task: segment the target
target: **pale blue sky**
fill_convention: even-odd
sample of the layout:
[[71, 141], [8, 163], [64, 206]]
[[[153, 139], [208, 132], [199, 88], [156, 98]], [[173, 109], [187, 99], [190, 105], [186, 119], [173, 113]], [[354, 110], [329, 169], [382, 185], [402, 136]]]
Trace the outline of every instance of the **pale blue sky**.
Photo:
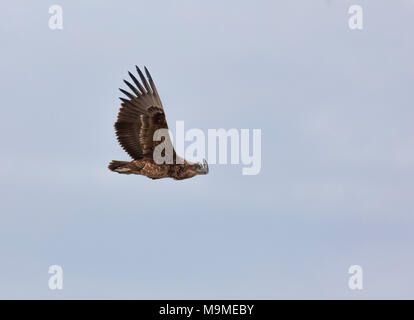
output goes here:
[[[413, 96], [414, 70], [414, 1], [357, 0], [353, 1], [185, 1], [18, 1], [0, 2], [0, 82], [2, 121], [0, 128], [0, 254], [0, 298], [139, 298], [154, 299], [243, 298], [247, 299], [302, 298], [414, 298], [413, 215], [414, 159]], [[116, 175], [105, 168], [110, 160], [129, 159], [116, 142], [113, 126], [118, 108], [118, 87], [135, 64], [148, 66], [156, 82], [173, 131], [176, 120], [185, 120], [186, 128], [260, 128], [262, 132], [262, 170], [259, 176], [241, 176], [241, 166], [210, 166], [210, 174], [186, 181], [153, 181], [143, 177]], [[51, 292], [48, 287], [48, 266], [59, 263], [64, 269], [64, 290]], [[359, 3], [364, 9], [364, 31], [351, 31], [348, 27], [348, 7]], [[348, 289], [348, 268], [356, 263], [364, 269], [364, 290], [357, 292]], [[53, 4], [63, 5], [63, 31], [53, 31], [48, 28], [48, 7]]]

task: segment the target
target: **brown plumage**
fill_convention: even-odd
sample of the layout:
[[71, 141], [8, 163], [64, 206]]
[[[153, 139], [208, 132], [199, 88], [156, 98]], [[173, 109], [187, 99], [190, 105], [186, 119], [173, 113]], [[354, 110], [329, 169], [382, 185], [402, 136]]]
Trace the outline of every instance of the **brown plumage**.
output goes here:
[[[113, 160], [107, 167], [112, 171], [122, 174], [137, 174], [146, 176], [153, 179], [157, 179], [170, 177], [179, 180], [190, 178], [196, 175], [208, 173], [208, 165], [204, 159], [204, 164], [196, 163], [192, 163], [183, 159], [178, 156], [172, 146], [172, 142], [168, 134], [162, 141], [154, 141], [153, 137], [155, 132], [159, 129], [168, 129], [163, 107], [152, 77], [145, 67], [145, 71], [148, 81], [138, 67], [135, 67], [137, 71], [142, 83], [129, 71], [129, 75], [136, 86], [125, 80], [124, 82], [132, 92], [120, 89], [129, 99], [120, 98], [122, 102], [115, 125], [117, 139], [123, 149], [134, 159], [130, 162]], [[173, 163], [171, 164], [166, 163], [158, 164], [154, 161], [154, 148], [161, 143], [171, 146]]]

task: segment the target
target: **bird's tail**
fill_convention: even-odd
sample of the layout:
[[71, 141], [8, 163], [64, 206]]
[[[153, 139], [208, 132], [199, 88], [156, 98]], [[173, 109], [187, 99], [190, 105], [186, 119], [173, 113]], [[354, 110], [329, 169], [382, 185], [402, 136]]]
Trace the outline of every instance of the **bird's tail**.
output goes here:
[[120, 161], [114, 160], [108, 165], [108, 169], [109, 169], [112, 171], [120, 173], [125, 173], [130, 170], [126, 168], [126, 165], [130, 162], [124, 161]]

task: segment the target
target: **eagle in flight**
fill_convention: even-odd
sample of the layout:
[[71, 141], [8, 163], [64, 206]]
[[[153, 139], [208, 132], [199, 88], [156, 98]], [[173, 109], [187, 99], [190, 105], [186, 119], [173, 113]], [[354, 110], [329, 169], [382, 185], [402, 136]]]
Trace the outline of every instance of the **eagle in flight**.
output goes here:
[[[191, 163], [178, 156], [173, 148], [171, 139], [168, 133], [168, 127], [162, 104], [153, 80], [145, 66], [145, 71], [148, 81], [143, 74], [140, 69], [136, 66], [137, 71], [142, 83], [129, 71], [129, 75], [135, 86], [126, 80], [123, 81], [129, 88], [131, 92], [121, 89], [120, 90], [128, 99], [124, 98], [120, 98], [122, 102], [115, 125], [117, 139], [122, 148], [126, 151], [133, 160], [129, 162], [113, 160], [107, 167], [112, 171], [122, 174], [135, 174], [147, 176], [152, 179], [171, 178], [178, 180], [188, 179], [200, 174], [207, 174], [209, 170], [207, 162], [204, 159], [203, 164], [199, 163]], [[157, 161], [154, 151], [162, 143], [170, 148], [165, 147], [161, 153], [163, 159], [168, 158], [173, 161]], [[153, 135], [160, 129], [164, 129], [167, 133], [157, 142]], [[165, 153], [169, 152], [173, 153], [169, 157]]]

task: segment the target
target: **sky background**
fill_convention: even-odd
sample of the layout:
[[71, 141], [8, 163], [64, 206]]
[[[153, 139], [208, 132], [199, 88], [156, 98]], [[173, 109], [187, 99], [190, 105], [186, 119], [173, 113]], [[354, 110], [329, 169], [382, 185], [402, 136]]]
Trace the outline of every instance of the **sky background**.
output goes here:
[[[171, 1], [13, 1], [0, 1], [0, 90], [1, 96], [0, 163], [0, 298], [73, 299], [335, 299], [414, 298], [414, 178], [414, 62], [414, 0], [216, 1], [179, 0]], [[123, 176], [107, 170], [108, 161], [129, 159], [116, 142], [113, 126], [119, 106], [119, 86], [136, 64], [149, 67], [160, 93], [170, 127], [174, 133], [176, 120], [184, 120], [186, 128], [262, 129], [262, 170], [258, 176], [241, 176], [242, 165], [210, 165], [210, 174], [185, 181], [161, 180], [155, 181], [139, 176]], [[348, 8], [355, 3], [364, 8], [364, 30], [355, 32], [348, 28]], [[48, 268], [55, 263], [63, 267], [64, 277], [63, 291], [48, 289]], [[357, 264], [363, 268], [364, 290], [355, 291], [348, 289], [348, 267]], [[48, 8], [55, 3], [63, 6], [63, 30], [50, 30]]]

